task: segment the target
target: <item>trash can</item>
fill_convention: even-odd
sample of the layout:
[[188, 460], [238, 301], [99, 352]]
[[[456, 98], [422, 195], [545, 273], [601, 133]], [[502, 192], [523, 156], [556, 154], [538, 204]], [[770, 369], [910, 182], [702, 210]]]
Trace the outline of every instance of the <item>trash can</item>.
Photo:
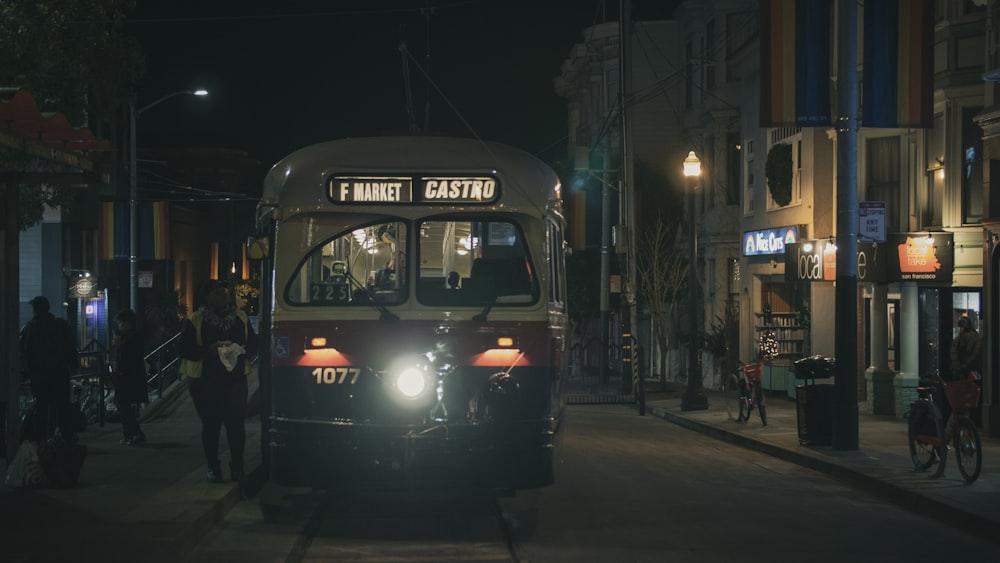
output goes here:
[[795, 361], [794, 370], [796, 378], [807, 381], [805, 384], [796, 386], [797, 423], [799, 443], [805, 445], [832, 445], [833, 409], [834, 386], [829, 384], [814, 384], [808, 382], [833, 376], [835, 367], [835, 359], [819, 356], [812, 356]]

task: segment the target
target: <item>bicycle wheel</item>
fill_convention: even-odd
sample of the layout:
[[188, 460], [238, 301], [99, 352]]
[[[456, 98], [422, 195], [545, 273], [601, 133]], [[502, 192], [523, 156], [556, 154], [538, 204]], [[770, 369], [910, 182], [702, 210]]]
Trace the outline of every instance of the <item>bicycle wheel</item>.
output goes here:
[[742, 422], [749, 419], [750, 411], [751, 410], [747, 400], [747, 397], [741, 394], [738, 398], [738, 415], [737, 422]]
[[764, 396], [762, 386], [759, 384], [754, 384], [754, 399], [763, 426], [767, 426], [766, 409], [764, 401]]
[[974, 423], [968, 418], [963, 416], [958, 421], [955, 439], [955, 453], [960, 472], [965, 480], [969, 483], [974, 482], [980, 474], [982, 463], [982, 454], [980, 438]]
[[909, 447], [915, 471], [925, 471], [934, 465], [938, 464], [934, 476], [938, 476], [942, 473], [947, 449], [942, 440], [943, 428], [940, 418], [927, 401], [919, 401], [910, 408], [908, 429]]

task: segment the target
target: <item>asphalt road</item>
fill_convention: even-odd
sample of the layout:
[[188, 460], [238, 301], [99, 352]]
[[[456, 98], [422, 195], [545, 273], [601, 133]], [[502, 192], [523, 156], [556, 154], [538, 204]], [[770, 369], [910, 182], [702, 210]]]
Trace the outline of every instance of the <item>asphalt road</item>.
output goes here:
[[869, 562], [960, 559], [971, 562], [996, 560], [996, 545], [886, 503], [814, 471], [729, 444], [621, 406], [575, 406], [570, 409], [561, 444], [556, 485], [503, 498], [461, 496], [399, 499], [346, 498], [300, 491], [280, 519], [265, 519], [257, 498], [242, 502], [189, 559], [193, 561], [523, 561], [527, 562], [598, 561], [746, 562], [750, 561]]

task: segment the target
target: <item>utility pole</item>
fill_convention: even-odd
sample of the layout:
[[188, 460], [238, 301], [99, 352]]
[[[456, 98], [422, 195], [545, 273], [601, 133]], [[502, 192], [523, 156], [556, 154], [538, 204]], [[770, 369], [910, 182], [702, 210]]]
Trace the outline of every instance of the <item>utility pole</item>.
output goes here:
[[[634, 352], [634, 347], [638, 344], [637, 293], [638, 285], [636, 277], [636, 231], [634, 169], [631, 143], [631, 94], [632, 90], [631, 21], [631, 0], [621, 0], [619, 21], [620, 27], [620, 87], [621, 113], [620, 137], [622, 152], [621, 177], [621, 188], [622, 208], [624, 217], [626, 253], [626, 279], [623, 290], [628, 308], [625, 334], [632, 340], [628, 348]], [[622, 375], [634, 379], [635, 387], [632, 391], [636, 394], [640, 416], [645, 414], [644, 387], [638, 364], [634, 359], [638, 355], [633, 353], [627, 364], [631, 369], [631, 373]]]
[[832, 444], [836, 450], [857, 450], [859, 445], [857, 394], [857, 238], [858, 220], [857, 163], [858, 100], [857, 83], [857, 7], [855, 2], [837, 2], [839, 12], [838, 17], [837, 43], [839, 50], [837, 75], [838, 117], [836, 125], [837, 133], [837, 267], [835, 298], [835, 354], [836, 360]]
[[605, 136], [604, 144], [602, 172], [602, 193], [601, 250], [600, 321], [599, 364], [599, 380], [601, 384], [607, 384], [610, 378], [609, 373], [610, 314], [610, 187], [608, 179], [609, 171], [609, 156], [608, 152], [609, 144]]

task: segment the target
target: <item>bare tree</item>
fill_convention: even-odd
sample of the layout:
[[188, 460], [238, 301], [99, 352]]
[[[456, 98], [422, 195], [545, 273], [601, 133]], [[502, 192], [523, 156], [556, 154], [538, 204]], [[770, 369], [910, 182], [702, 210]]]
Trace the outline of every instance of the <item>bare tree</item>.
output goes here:
[[660, 354], [661, 382], [666, 383], [666, 361], [668, 346], [674, 342], [679, 330], [677, 319], [677, 309], [680, 295], [686, 291], [689, 265], [684, 253], [678, 250], [676, 242], [672, 240], [675, 235], [672, 231], [661, 219], [657, 219], [653, 227], [645, 230], [637, 263], [637, 276], [642, 297], [649, 312]]

